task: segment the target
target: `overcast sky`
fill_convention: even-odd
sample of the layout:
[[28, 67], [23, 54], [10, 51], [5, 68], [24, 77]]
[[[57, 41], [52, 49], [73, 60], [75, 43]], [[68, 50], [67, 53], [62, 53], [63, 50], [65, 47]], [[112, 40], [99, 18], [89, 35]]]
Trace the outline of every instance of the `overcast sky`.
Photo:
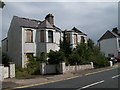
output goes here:
[[[118, 3], [116, 2], [48, 2], [15, 2], [6, 2], [6, 6], [3, 8], [2, 13], [2, 20], [3, 18], [2, 27], [2, 38], [5, 38], [10, 25], [11, 19], [12, 21], [13, 16], [25, 17], [42, 21], [48, 13], [52, 13], [54, 15], [55, 21], [56, 26], [60, 27], [63, 30], [67, 29], [71, 29], [74, 27], [76, 27], [88, 35], [88, 38], [90, 38], [94, 40], [95, 42], [108, 30], [113, 30], [111, 29], [118, 26]], [[1, 25], [1, 21], [0, 23]]]

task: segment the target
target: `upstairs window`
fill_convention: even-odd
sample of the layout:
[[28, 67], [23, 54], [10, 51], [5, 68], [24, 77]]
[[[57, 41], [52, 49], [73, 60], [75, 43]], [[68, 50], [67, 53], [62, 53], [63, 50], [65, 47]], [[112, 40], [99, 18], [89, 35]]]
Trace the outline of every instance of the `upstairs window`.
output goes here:
[[41, 30], [40, 33], [40, 42], [44, 42], [44, 30]]
[[26, 32], [26, 42], [30, 43], [33, 42], [33, 31], [31, 29], [27, 29]]
[[48, 42], [53, 43], [53, 31], [48, 31]]
[[118, 40], [119, 47], [120, 49], [120, 40]]
[[77, 44], [78, 42], [77, 34], [74, 34], [74, 44]]
[[85, 39], [82, 35], [81, 38], [81, 43], [85, 43]]
[[68, 33], [66, 34], [67, 38], [66, 36], [66, 41], [69, 45], [70, 43], [70, 33]]

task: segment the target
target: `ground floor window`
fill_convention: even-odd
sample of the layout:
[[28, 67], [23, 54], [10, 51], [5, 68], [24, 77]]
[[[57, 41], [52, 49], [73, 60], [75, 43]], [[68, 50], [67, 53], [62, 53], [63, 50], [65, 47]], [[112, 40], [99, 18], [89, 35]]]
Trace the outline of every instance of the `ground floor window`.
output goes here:
[[28, 60], [33, 57], [33, 53], [26, 53], [27, 59]]

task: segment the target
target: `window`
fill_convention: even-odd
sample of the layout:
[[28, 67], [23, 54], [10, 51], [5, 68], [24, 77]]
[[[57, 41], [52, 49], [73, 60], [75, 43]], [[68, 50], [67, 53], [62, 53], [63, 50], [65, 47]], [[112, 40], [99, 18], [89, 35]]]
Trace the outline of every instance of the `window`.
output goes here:
[[120, 49], [120, 40], [118, 40], [119, 46]]
[[42, 31], [44, 30], [40, 31], [40, 42], [44, 42], [44, 31]]
[[81, 38], [81, 43], [85, 43], [85, 39], [82, 35]]
[[53, 31], [48, 31], [48, 42], [53, 43]]
[[8, 51], [8, 40], [7, 38], [6, 45], [6, 51]]
[[29, 29], [27, 29], [26, 32], [26, 42], [33, 42], [33, 31]]
[[74, 44], [77, 44], [78, 42], [77, 34], [74, 34]]
[[26, 53], [27, 59], [28, 60], [29, 60], [33, 57], [33, 53]]
[[67, 33], [66, 36], [67, 36], [66, 41], [69, 45], [70, 43], [70, 33]]

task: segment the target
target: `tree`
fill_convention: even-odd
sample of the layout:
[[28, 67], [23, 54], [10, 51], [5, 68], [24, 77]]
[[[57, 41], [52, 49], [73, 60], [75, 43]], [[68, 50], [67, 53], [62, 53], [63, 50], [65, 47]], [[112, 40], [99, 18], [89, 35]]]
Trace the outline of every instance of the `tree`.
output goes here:
[[42, 53], [41, 53], [40, 57], [36, 57], [36, 60], [40, 62], [41, 63], [46, 63], [47, 61], [47, 56], [44, 52]]
[[48, 62], [50, 64], [58, 64], [63, 61], [65, 61], [65, 56], [63, 52], [61, 51], [54, 51], [50, 50], [50, 52], [48, 54], [48, 59], [49, 57]]
[[72, 49], [70, 47], [70, 43], [67, 42], [66, 37], [66, 32], [64, 30], [63, 35], [64, 33], [63, 37], [63, 41], [60, 40], [60, 51], [62, 51], [65, 55], [66, 56], [67, 56], [72, 53]]
[[0, 8], [2, 8], [6, 5], [5, 4], [4, 2], [0, 0]]
[[10, 59], [7, 54], [3, 53], [2, 54], [2, 65], [3, 63], [6, 67], [7, 66], [10, 60]]

